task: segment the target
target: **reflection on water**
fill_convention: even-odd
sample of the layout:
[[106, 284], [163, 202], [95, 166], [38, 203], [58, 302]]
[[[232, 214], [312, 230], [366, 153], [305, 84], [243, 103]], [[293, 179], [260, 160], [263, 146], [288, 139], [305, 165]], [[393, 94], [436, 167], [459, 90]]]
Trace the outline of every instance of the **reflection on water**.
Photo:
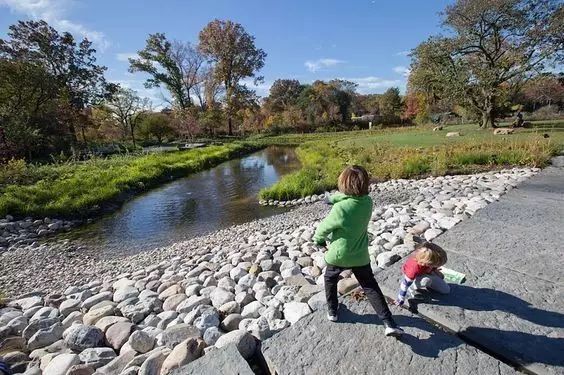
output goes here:
[[235, 224], [238, 224], [279, 213], [280, 209], [259, 206], [257, 202], [257, 194], [261, 188], [274, 184], [283, 175], [299, 169], [299, 165], [294, 150], [287, 147], [270, 147], [264, 150], [243, 158], [226, 162], [214, 168], [175, 181], [153, 190], [128, 202], [118, 211], [72, 233], [72, 237], [87, 246], [97, 248], [109, 254], [131, 254], [163, 246]]

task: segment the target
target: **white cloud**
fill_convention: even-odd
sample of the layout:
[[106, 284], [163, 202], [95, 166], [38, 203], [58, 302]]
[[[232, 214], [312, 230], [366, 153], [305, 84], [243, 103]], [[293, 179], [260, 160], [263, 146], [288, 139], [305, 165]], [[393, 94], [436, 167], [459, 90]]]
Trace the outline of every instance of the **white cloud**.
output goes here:
[[102, 51], [109, 47], [110, 43], [102, 32], [91, 30], [81, 24], [72, 21], [66, 18], [67, 11], [73, 6], [73, 0], [0, 0], [0, 6], [8, 7], [12, 12], [24, 14], [29, 17], [36, 20], [42, 19], [49, 23], [59, 31], [66, 31], [75, 35], [79, 35], [91, 41], [98, 49]]
[[387, 89], [391, 87], [403, 87], [406, 83], [402, 80], [396, 79], [385, 79], [373, 76], [367, 76], [369, 77], [353, 78], [341, 78], [345, 80], [351, 81], [357, 84], [357, 92], [361, 94], [365, 94], [382, 93]]
[[344, 63], [344, 61], [336, 59], [330, 58], [322, 58], [324, 59], [320, 59], [313, 61], [309, 60], [304, 63], [305, 66], [309, 71], [314, 73], [320, 70], [325, 69]]
[[117, 60], [120, 61], [124, 62], [128, 62], [130, 58], [136, 58], [138, 55], [135, 53], [117, 53], [116, 56]]
[[396, 56], [408, 56], [411, 52], [411, 50], [405, 50], [403, 51], [398, 52], [397, 51]]
[[393, 71], [404, 76], [405, 77], [409, 76], [410, 70], [410, 69], [404, 66], [397, 66], [393, 68]]
[[250, 89], [255, 90], [258, 96], [265, 97], [269, 95], [270, 87], [271, 87], [273, 83], [272, 81], [266, 81], [257, 83], [256, 86], [253, 79], [245, 79], [240, 82], [240, 83], [246, 86]]

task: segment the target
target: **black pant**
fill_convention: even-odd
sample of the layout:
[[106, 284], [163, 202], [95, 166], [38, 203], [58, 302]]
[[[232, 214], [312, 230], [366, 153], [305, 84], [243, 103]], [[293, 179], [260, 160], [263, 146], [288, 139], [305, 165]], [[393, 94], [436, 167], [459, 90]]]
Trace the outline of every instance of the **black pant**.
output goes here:
[[[388, 307], [385, 299], [375, 279], [370, 265], [356, 267], [350, 268], [363, 289], [370, 303], [374, 309], [378, 317], [384, 321], [389, 323], [393, 323], [392, 315]], [[336, 315], [338, 305], [337, 284], [339, 279], [339, 275], [345, 268], [327, 264], [324, 277], [326, 297], [329, 311], [330, 314]]]

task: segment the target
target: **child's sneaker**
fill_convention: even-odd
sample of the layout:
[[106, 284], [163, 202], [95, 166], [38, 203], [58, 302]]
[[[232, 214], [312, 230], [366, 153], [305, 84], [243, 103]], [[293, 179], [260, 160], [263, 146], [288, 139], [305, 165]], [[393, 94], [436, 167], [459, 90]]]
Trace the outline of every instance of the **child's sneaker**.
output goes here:
[[406, 297], [407, 300], [412, 299], [423, 299], [425, 295], [425, 289], [419, 289], [414, 287], [414, 285], [413, 285], [409, 288], [408, 289], [406, 295], [407, 299]]
[[336, 322], [338, 319], [336, 314], [332, 313], [328, 313], [327, 315], [327, 319], [332, 322]]
[[399, 337], [405, 332], [400, 328], [393, 322], [384, 322], [385, 330], [385, 336], [398, 337]]

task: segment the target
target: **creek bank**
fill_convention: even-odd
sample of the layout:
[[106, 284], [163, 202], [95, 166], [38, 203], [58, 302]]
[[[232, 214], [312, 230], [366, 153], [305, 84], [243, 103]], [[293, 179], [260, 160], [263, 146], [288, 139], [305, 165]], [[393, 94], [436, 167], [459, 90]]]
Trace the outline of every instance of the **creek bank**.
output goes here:
[[[194, 217], [200, 213], [192, 212], [202, 204], [216, 204], [219, 210], [224, 210], [227, 201], [243, 199], [240, 192], [249, 191], [249, 195], [254, 197], [255, 192], [266, 184], [276, 183], [281, 172], [291, 168], [282, 165], [281, 155], [285, 153], [291, 158], [293, 150], [281, 150], [268, 148], [242, 157], [240, 154], [218, 166], [186, 175], [185, 173], [175, 174], [176, 167], [170, 165], [171, 174], [164, 177], [162, 181], [167, 183], [149, 191], [150, 183], [140, 186], [136, 184], [110, 201], [97, 204], [81, 212], [79, 217], [69, 220], [30, 217], [22, 220], [14, 220], [15, 215], [9, 215], [4, 219], [0, 218], [0, 251], [9, 251], [24, 247], [34, 248], [40, 245], [46, 237], [58, 234], [57, 238], [85, 238], [84, 246], [88, 246], [91, 237], [104, 237], [104, 233], [131, 227], [131, 232], [156, 234], [151, 229], [166, 231], [184, 223], [185, 227], [200, 222], [201, 217]], [[171, 241], [165, 242], [168, 233], [160, 233], [151, 244], [152, 247], [167, 245], [185, 238], [202, 234], [202, 228], [198, 226], [199, 234], [183, 228], [188, 234], [184, 238], [179, 234], [171, 236]], [[124, 235], [133, 243], [136, 234], [125, 231], [121, 237], [116, 233], [115, 246], [119, 246]], [[130, 217], [143, 215], [132, 228], [127, 221]], [[215, 192], [206, 196], [197, 195], [200, 190], [207, 190]], [[81, 227], [66, 235], [60, 236], [72, 228]], [[146, 235], [140, 239], [139, 244], [148, 239]], [[219, 229], [211, 225], [209, 231]], [[249, 216], [248, 220], [255, 218], [254, 214]], [[269, 209], [258, 208], [264, 212]], [[141, 223], [147, 223], [144, 229]], [[239, 194], [236, 198], [232, 194]]]
[[[33, 371], [61, 366], [84, 366], [101, 373], [132, 373], [137, 367], [144, 371], [173, 369], [192, 361], [214, 348], [235, 344], [241, 356], [250, 359], [257, 347], [257, 343], [294, 324], [314, 310], [325, 307], [323, 287], [324, 249], [312, 244], [311, 240], [318, 221], [326, 215], [329, 207], [319, 202], [284, 214], [248, 223], [150, 252], [116, 259], [74, 257], [74, 261], [63, 262], [64, 258], [36, 259], [28, 254], [23, 263], [14, 263], [15, 252], [4, 252], [2, 261], [3, 271], [0, 280], [11, 295], [28, 292], [0, 311], [0, 338], [18, 343], [11, 356], [17, 369]], [[371, 266], [375, 273], [411, 254], [418, 236], [431, 240], [468, 218], [538, 171], [534, 169], [515, 169], [471, 175], [438, 177], [419, 180], [393, 180], [372, 187], [371, 193], [376, 203], [369, 226]], [[357, 284], [351, 271], [343, 271], [339, 289], [344, 294]]]
[[47, 217], [43, 219], [26, 218], [22, 220], [14, 220], [14, 216], [8, 215], [0, 221], [0, 252], [6, 251], [14, 248], [25, 247], [36, 248], [40, 246], [38, 240], [60, 232], [69, 231], [81, 222], [77, 220], [72, 220], [52, 219]]

